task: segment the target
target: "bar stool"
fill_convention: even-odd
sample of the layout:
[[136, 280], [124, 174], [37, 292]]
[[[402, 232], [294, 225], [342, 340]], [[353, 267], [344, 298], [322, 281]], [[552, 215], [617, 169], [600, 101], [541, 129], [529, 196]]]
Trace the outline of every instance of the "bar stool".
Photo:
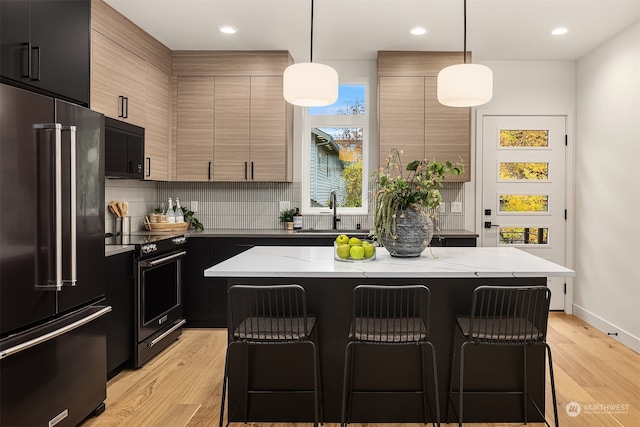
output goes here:
[[[453, 381], [455, 358], [455, 351], [453, 357], [449, 391], [449, 404], [455, 409], [452, 396], [459, 393], [459, 427], [463, 422], [463, 394], [521, 394], [523, 398], [524, 423], [527, 424], [527, 398], [543, 418], [546, 425], [549, 426], [541, 409], [528, 393], [527, 386], [527, 348], [533, 346], [544, 346], [549, 360], [549, 369], [554, 411], [555, 426], [558, 427], [558, 416], [551, 350], [546, 340], [551, 292], [546, 286], [492, 286], [482, 285], [474, 290], [470, 315], [457, 315], [457, 325], [466, 340], [460, 345], [459, 384], [459, 391], [453, 391]], [[504, 391], [482, 391], [464, 392], [464, 374], [465, 348], [469, 345], [519, 346], [523, 347], [523, 364], [524, 388], [522, 392]]]
[[363, 390], [352, 391], [353, 359], [353, 346], [360, 345], [420, 346], [420, 373], [422, 380], [422, 388], [411, 393], [422, 393], [424, 420], [426, 425], [430, 411], [427, 394], [427, 384], [424, 347], [428, 346], [431, 350], [435, 397], [436, 423], [440, 426], [440, 416], [435, 348], [429, 340], [429, 316], [430, 290], [424, 285], [357, 285], [353, 293], [353, 311], [348, 343], [345, 349], [345, 362], [343, 384], [343, 395], [341, 425], [345, 427], [349, 420], [352, 393], [368, 393]]
[[[261, 286], [249, 285], [233, 285], [228, 292], [229, 341], [226, 356], [221, 400], [220, 421], [219, 425], [222, 427], [224, 418], [226, 390], [228, 382], [228, 368], [230, 348], [237, 344], [244, 344], [248, 346], [271, 345], [308, 344], [313, 350], [313, 373], [314, 383], [313, 390], [301, 390], [293, 392], [314, 393], [314, 426], [318, 426], [319, 420], [322, 416], [317, 329], [315, 316], [307, 315], [305, 289], [296, 284]], [[278, 391], [255, 390], [259, 393], [278, 393]], [[247, 390], [247, 395], [255, 391]]]

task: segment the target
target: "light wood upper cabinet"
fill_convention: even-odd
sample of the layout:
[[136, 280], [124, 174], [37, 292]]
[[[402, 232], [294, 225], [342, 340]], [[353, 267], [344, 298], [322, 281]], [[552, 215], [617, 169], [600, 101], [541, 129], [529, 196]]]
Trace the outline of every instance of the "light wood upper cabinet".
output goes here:
[[287, 134], [290, 124], [286, 121], [292, 117], [289, 111], [293, 109], [284, 99], [282, 94], [283, 84], [282, 77], [251, 77], [251, 84], [250, 150], [251, 176], [253, 181], [291, 181], [290, 171], [287, 166], [291, 161], [291, 146], [285, 142], [292, 138]]
[[[223, 181], [240, 182], [263, 181], [292, 181], [292, 130], [293, 110], [282, 97], [282, 73], [292, 59], [287, 52], [228, 52], [173, 52], [173, 74], [177, 82], [176, 141], [176, 181]], [[206, 174], [199, 173], [202, 161], [213, 164]], [[194, 102], [200, 105], [198, 111], [194, 110]]]
[[437, 73], [445, 66], [461, 63], [463, 59], [459, 52], [378, 52], [379, 135], [380, 141], [380, 164], [383, 165], [391, 148], [401, 149], [404, 153], [402, 157], [407, 162], [416, 159], [422, 159], [457, 162], [462, 158], [465, 168], [464, 174], [457, 176], [448, 176], [445, 181], [452, 182], [470, 181], [470, 158], [470, 108], [446, 107], [437, 101]]
[[170, 50], [101, 0], [91, 0], [92, 49], [91, 94], [90, 104], [91, 108], [113, 118], [119, 119], [145, 128], [145, 145], [144, 178], [152, 180], [170, 180], [171, 150], [170, 138], [171, 132], [171, 54]]
[[403, 151], [402, 159], [423, 159], [425, 155], [425, 91], [423, 77], [380, 77], [378, 90], [380, 99], [379, 110], [380, 150], [380, 163], [383, 167], [391, 148], [397, 148]]
[[177, 77], [177, 108], [176, 153], [176, 181], [207, 181], [212, 179], [213, 165], [214, 115], [214, 100], [215, 86], [213, 77]]
[[119, 119], [145, 128], [145, 61], [130, 52], [95, 30], [92, 33], [92, 60], [91, 83], [91, 108], [110, 117]]
[[213, 180], [218, 181], [241, 181], [250, 180], [250, 116], [251, 92], [250, 77], [215, 77], [214, 122], [214, 147]]
[[462, 159], [465, 169], [464, 174], [456, 177], [452, 176], [447, 177], [447, 181], [469, 181], [471, 165], [470, 148], [470, 108], [449, 107], [441, 104], [437, 99], [437, 77], [425, 77], [425, 155], [427, 159], [456, 162]]
[[145, 179], [165, 181], [169, 179], [169, 166], [170, 104], [170, 78], [168, 74], [149, 63], [145, 63], [145, 102], [145, 154], [144, 175]]

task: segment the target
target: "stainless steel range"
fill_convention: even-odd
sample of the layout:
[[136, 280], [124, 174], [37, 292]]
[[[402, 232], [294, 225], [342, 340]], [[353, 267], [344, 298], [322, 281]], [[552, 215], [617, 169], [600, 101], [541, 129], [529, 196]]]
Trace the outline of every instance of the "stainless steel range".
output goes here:
[[186, 253], [186, 236], [179, 234], [144, 234], [142, 235], [116, 236], [107, 239], [106, 244], [129, 244], [135, 246], [135, 320], [134, 331], [135, 341], [134, 362], [135, 367], [140, 367], [167, 347], [173, 341], [179, 337], [185, 321], [182, 317], [183, 310], [181, 288], [182, 260]]

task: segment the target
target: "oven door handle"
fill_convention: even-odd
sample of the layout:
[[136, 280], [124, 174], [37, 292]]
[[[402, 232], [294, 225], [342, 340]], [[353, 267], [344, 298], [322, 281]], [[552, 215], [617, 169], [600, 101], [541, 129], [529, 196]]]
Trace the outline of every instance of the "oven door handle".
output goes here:
[[176, 253], [160, 259], [149, 261], [140, 261], [140, 265], [145, 268], [149, 268], [157, 266], [168, 262], [185, 256], [186, 255], [186, 251], [182, 251], [177, 253]]
[[152, 347], [162, 340], [170, 334], [182, 326], [186, 323], [186, 320], [182, 319], [179, 322], [159, 336], [147, 344], [148, 348]]

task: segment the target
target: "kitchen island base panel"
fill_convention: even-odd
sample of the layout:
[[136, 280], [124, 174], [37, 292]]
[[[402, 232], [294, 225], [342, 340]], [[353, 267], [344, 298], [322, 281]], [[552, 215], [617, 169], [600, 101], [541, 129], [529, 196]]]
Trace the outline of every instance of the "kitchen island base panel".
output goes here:
[[[546, 277], [478, 279], [462, 278], [399, 279], [311, 278], [236, 278], [227, 278], [227, 285], [244, 284], [266, 285], [296, 283], [304, 287], [307, 295], [308, 312], [317, 315], [324, 415], [324, 422], [340, 422], [345, 348], [351, 320], [353, 288], [359, 284], [409, 284], [424, 283], [431, 291], [431, 339], [436, 349], [442, 422], [455, 422], [455, 411], [447, 410], [455, 331], [455, 315], [469, 313], [473, 289], [482, 284], [521, 286], [526, 285], [546, 285]], [[255, 349], [265, 353], [247, 355], [245, 346], [236, 346], [232, 359], [238, 362], [229, 368], [229, 421], [234, 422], [252, 421], [261, 422], [313, 422], [313, 397], [308, 395], [285, 393], [277, 395], [252, 394], [248, 403], [243, 388], [246, 383], [245, 362], [248, 358], [253, 384], [270, 383], [275, 378], [283, 390], [313, 387], [312, 375], [303, 374], [311, 356], [305, 347], [285, 357], [275, 349]], [[421, 389], [417, 364], [402, 361], [419, 357], [419, 349], [411, 347], [381, 347], [355, 353], [354, 391], [360, 387], [397, 391]], [[523, 382], [522, 348], [487, 347], [479, 348], [468, 346], [468, 356], [465, 371], [465, 389], [521, 390]], [[415, 393], [356, 394], [352, 401], [350, 422], [359, 423], [368, 422], [423, 423], [422, 397]], [[522, 396], [465, 395], [465, 422], [523, 422]], [[545, 406], [545, 356], [543, 348], [534, 348], [528, 352], [528, 384], [530, 394], [543, 411]], [[540, 422], [543, 418], [531, 406], [528, 422]], [[434, 405], [433, 391], [429, 390], [429, 404]], [[427, 355], [425, 361], [429, 367], [432, 360]], [[453, 384], [458, 384], [456, 372]]]

